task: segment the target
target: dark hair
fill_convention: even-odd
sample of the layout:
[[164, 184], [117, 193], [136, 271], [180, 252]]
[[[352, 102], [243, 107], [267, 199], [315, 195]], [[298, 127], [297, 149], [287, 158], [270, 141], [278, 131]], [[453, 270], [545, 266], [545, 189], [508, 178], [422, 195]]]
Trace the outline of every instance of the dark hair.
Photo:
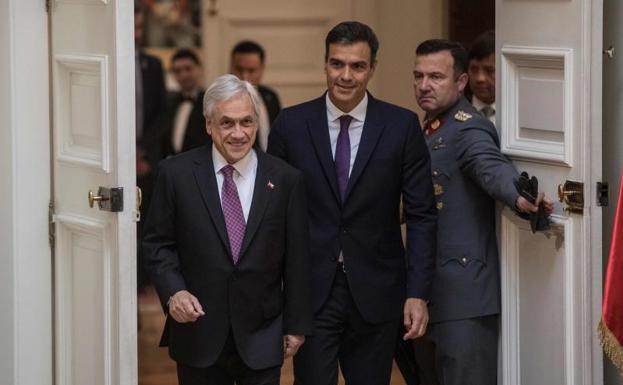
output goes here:
[[416, 56], [422, 56], [445, 51], [449, 51], [454, 61], [453, 69], [455, 77], [467, 72], [468, 63], [466, 50], [461, 44], [455, 41], [440, 39], [431, 39], [423, 42], [416, 48]]
[[261, 64], [264, 64], [265, 58], [265, 52], [262, 46], [257, 43], [253, 41], [248, 40], [244, 40], [236, 44], [232, 50], [231, 55], [232, 59], [236, 53], [245, 54], [253, 53], [259, 55]]
[[195, 52], [189, 49], [180, 49], [172, 56], [171, 61], [172, 65], [176, 60], [183, 59], [189, 59], [196, 63], [197, 65], [201, 65], [199, 58]]
[[345, 22], [341, 22], [330, 30], [325, 39], [325, 63], [328, 58], [329, 45], [334, 44], [341, 44], [350, 45], [359, 42], [363, 42], [367, 43], [371, 51], [371, 64], [374, 65], [379, 47], [379, 42], [377, 37], [373, 30], [368, 25], [355, 21], [349, 21]]
[[492, 30], [483, 33], [476, 38], [472, 43], [468, 56], [468, 63], [473, 59], [480, 60], [484, 59], [492, 54], [495, 54], [495, 32]]

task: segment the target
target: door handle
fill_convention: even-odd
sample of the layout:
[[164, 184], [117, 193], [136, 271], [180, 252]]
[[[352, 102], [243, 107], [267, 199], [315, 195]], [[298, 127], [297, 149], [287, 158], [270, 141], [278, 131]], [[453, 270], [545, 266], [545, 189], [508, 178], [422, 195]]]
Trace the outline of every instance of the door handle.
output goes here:
[[97, 202], [99, 210], [106, 211], [115, 212], [119, 212], [123, 211], [123, 188], [121, 187], [108, 188], [100, 186], [96, 195], [89, 189], [88, 195], [88, 199], [89, 207], [93, 208], [96, 201]]
[[572, 181], [567, 180], [564, 184], [560, 184], [558, 187], [558, 193], [559, 201], [568, 204], [563, 210], [569, 213], [583, 214], [584, 202], [584, 186], [582, 182]]

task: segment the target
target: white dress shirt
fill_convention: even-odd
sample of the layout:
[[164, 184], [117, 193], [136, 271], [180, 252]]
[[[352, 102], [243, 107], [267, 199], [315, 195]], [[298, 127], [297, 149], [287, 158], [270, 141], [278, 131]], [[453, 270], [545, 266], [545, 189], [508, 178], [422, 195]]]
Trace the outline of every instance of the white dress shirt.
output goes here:
[[338, 136], [340, 131], [340, 122], [339, 118], [343, 115], [348, 115], [353, 118], [348, 129], [351, 149], [350, 156], [349, 177], [352, 170], [362, 135], [367, 109], [368, 99], [367, 92], [362, 100], [354, 109], [349, 112], [344, 112], [342, 111], [332, 103], [328, 95], [326, 95], [327, 115], [331, 148], [333, 159], [335, 159], [335, 155]]
[[[252, 149], [240, 160], [232, 165], [236, 171], [233, 174], [233, 180], [236, 185], [242, 208], [245, 220], [248, 223], [248, 217], [252, 201], [257, 170], [258, 162], [256, 152]], [[212, 155], [214, 167], [214, 171], [216, 175], [219, 197], [219, 201], [222, 202], [222, 189], [224, 177], [221, 171], [228, 163], [224, 157], [220, 153], [214, 145], [212, 147]]]
[[[172, 135], [172, 146], [175, 153], [181, 152], [183, 148], [183, 144], [186, 131], [188, 125], [188, 121], [192, 111], [193, 111], [195, 102], [192, 100], [184, 100], [178, 105], [174, 119], [174, 125]], [[196, 99], [198, 95], [198, 90], [194, 90], [191, 94], [189, 98]]]

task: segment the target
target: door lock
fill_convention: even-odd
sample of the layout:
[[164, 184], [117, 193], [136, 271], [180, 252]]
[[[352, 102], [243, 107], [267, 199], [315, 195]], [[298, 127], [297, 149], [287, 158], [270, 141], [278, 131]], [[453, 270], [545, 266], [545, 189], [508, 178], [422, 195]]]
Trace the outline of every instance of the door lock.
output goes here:
[[106, 211], [115, 212], [119, 212], [123, 211], [123, 188], [121, 187], [108, 188], [100, 186], [96, 196], [90, 189], [88, 193], [88, 197], [89, 207], [93, 208], [95, 202], [97, 202], [99, 210]]
[[558, 193], [559, 201], [568, 204], [563, 210], [569, 213], [583, 214], [584, 202], [584, 186], [582, 182], [572, 181], [567, 180], [564, 184], [560, 184], [558, 187]]

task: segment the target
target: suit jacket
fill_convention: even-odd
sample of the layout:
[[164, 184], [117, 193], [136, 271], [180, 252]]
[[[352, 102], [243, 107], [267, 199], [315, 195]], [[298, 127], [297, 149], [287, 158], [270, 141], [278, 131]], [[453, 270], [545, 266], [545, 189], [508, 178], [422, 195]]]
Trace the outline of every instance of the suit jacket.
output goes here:
[[166, 102], [166, 91], [164, 83], [164, 75], [161, 63], [159, 59], [140, 51], [139, 54], [139, 63], [142, 77], [143, 97], [143, 120], [142, 137], [139, 144], [144, 150], [151, 165], [154, 170], [162, 157], [160, 150], [159, 133], [160, 121], [165, 110]]
[[440, 117], [441, 125], [426, 139], [431, 155], [439, 220], [438, 244], [435, 279], [433, 286], [433, 294], [429, 305], [431, 322], [437, 322], [469, 318], [500, 313], [500, 276], [495, 224], [495, 199], [513, 208], [518, 195], [513, 183], [518, 174], [510, 161], [500, 152], [497, 131], [491, 122], [478, 113], [466, 99], [462, 98]]
[[164, 307], [171, 296], [181, 290], [187, 290], [198, 298], [206, 314], [193, 323], [179, 324], [171, 317], [167, 318], [161, 344], [168, 344], [170, 356], [176, 361], [194, 367], [206, 367], [216, 363], [231, 328], [240, 357], [250, 368], [259, 369], [280, 365], [283, 359], [283, 334], [310, 334], [311, 320], [307, 216], [303, 180], [300, 173], [280, 160], [257, 151], [258, 163], [252, 202], [238, 264], [233, 263], [212, 160], [212, 146], [207, 145], [161, 161], [150, 214], [148, 220], [143, 244], [147, 266]]
[[[182, 148], [180, 152], [184, 152], [211, 142], [211, 139], [206, 130], [206, 122], [203, 113], [203, 98], [204, 92], [202, 89], [197, 95], [193, 103], [193, 108], [189, 116], [182, 144]], [[165, 117], [162, 120], [163, 126], [161, 130], [161, 143], [163, 158], [176, 154], [172, 141], [172, 136], [174, 129], [176, 113], [180, 105], [184, 100], [183, 95], [179, 92], [173, 92], [168, 95]]]
[[280, 100], [276, 92], [270, 88], [266, 86], [262, 85], [258, 85], [258, 91], [264, 103], [268, 113], [269, 117], [269, 122], [272, 124], [275, 120], [281, 110], [281, 105]]
[[[405, 297], [429, 298], [434, 267], [436, 220], [429, 156], [416, 114], [403, 108], [380, 101], [370, 96], [360, 144], [346, 190], [344, 201], [340, 198], [329, 136], [325, 96], [284, 110], [275, 122], [269, 137], [268, 152], [280, 157], [303, 172], [307, 189], [310, 225], [313, 297], [314, 307], [317, 311], [325, 302], [330, 292], [340, 251], [342, 251], [350, 290], [361, 314], [368, 322], [378, 323], [396, 319], [401, 316]], [[402, 240], [400, 224], [400, 204], [401, 194], [404, 201], [407, 222], [406, 253]]]

